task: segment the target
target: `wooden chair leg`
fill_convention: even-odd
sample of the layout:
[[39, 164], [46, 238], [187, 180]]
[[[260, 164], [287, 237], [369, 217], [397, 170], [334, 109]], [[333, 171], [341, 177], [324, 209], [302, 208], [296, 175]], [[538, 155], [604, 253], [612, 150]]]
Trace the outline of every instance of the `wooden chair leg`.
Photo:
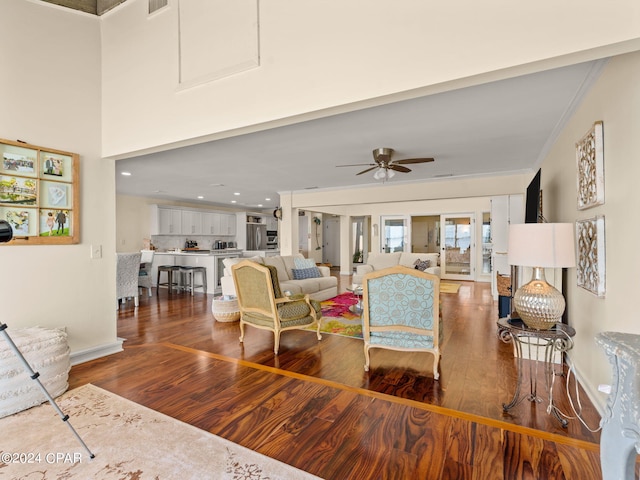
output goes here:
[[365, 343], [364, 349], [365, 359], [365, 364], [364, 369], [367, 373], [369, 371], [370, 361], [369, 350], [367, 345]]
[[278, 355], [280, 339], [280, 332], [278, 331], [274, 331], [274, 351], [275, 355]]

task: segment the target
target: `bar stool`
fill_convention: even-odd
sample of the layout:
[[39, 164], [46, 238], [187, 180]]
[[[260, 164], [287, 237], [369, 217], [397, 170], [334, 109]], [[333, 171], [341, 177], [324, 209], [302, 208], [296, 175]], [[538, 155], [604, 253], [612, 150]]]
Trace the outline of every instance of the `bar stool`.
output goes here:
[[[175, 287], [178, 291], [181, 287], [180, 281], [180, 275], [179, 275], [181, 267], [172, 265], [163, 265], [158, 267], [157, 287], [156, 292], [157, 294], [160, 286], [167, 286], [170, 294]], [[161, 273], [167, 273], [167, 282], [160, 283]], [[176, 274], [175, 281], [174, 280], [174, 273]]]
[[[193, 297], [195, 288], [202, 288], [204, 293], [207, 294], [207, 284], [206, 269], [205, 267], [185, 266], [180, 266], [180, 273], [182, 286], [181, 288], [186, 291], [191, 293]], [[198, 285], [196, 282], [195, 276], [198, 272], [201, 276], [200, 281], [202, 282]]]

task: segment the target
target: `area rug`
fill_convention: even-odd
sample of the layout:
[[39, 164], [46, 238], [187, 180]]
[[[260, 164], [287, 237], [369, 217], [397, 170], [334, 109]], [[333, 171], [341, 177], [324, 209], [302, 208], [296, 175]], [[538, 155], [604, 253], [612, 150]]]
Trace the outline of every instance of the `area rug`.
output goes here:
[[358, 299], [352, 292], [347, 292], [322, 302], [321, 302], [323, 318], [321, 328], [321, 332], [352, 337], [362, 338], [362, 327], [361, 318], [359, 314], [350, 309], [358, 303]]
[[461, 285], [457, 283], [445, 282], [441, 282], [440, 285], [440, 293], [456, 293], [458, 292]]
[[232, 479], [253, 480], [298, 479], [302, 480], [319, 478], [135, 403], [92, 385], [85, 385], [64, 394], [56, 400], [62, 411], [70, 416], [69, 421], [96, 458], [90, 459], [88, 453], [57, 414], [49, 403], [0, 419], [0, 477], [8, 479], [103, 479]]

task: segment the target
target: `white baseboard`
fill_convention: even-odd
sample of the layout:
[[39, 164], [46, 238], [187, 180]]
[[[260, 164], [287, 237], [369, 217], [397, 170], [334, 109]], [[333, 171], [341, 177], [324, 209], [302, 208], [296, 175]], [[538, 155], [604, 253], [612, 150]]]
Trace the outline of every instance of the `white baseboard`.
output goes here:
[[119, 337], [116, 342], [102, 345], [79, 351], [73, 352], [70, 354], [71, 366], [75, 365], [99, 358], [117, 353], [123, 351], [122, 345], [125, 340]]

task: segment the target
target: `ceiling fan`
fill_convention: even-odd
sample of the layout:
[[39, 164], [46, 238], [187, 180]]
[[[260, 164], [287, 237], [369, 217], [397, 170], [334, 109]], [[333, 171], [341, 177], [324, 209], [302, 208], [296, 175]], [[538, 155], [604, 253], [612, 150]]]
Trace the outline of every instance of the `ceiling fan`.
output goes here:
[[435, 158], [412, 158], [396, 160], [392, 160], [392, 156], [395, 151], [391, 148], [382, 147], [373, 150], [373, 155], [375, 163], [363, 164], [339, 165], [337, 167], [366, 166], [370, 167], [356, 174], [360, 175], [376, 169], [378, 170], [374, 173], [374, 178], [380, 180], [387, 180], [395, 175], [395, 172], [409, 173], [412, 170], [402, 165], [433, 162]]

